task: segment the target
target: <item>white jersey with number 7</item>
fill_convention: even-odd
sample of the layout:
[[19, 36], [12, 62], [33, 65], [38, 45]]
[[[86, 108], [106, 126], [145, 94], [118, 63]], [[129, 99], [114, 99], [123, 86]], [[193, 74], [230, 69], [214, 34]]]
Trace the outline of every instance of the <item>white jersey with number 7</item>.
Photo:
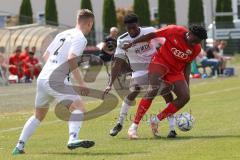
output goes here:
[[87, 44], [87, 40], [81, 31], [75, 28], [64, 31], [58, 34], [51, 43], [45, 51], [49, 53], [49, 57], [40, 74], [38, 78], [39, 79], [49, 79], [50, 75], [55, 71], [55, 72], [59, 72], [58, 75], [60, 75], [65, 76], [69, 74], [69, 66], [67, 65], [61, 65], [68, 61], [68, 54], [73, 54], [77, 56], [81, 56]]

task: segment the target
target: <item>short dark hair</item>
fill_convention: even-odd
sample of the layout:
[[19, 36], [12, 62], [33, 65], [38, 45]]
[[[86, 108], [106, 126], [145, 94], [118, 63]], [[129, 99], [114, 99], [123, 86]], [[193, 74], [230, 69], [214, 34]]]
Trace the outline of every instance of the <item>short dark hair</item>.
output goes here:
[[131, 13], [127, 15], [124, 17], [124, 24], [134, 23], [138, 23], [138, 17], [135, 13]]
[[22, 46], [17, 46], [15, 51], [17, 52], [21, 52], [22, 50]]
[[77, 18], [78, 21], [85, 20], [90, 18], [94, 19], [94, 15], [93, 12], [88, 9], [82, 9], [78, 11]]
[[189, 28], [190, 31], [196, 36], [200, 39], [203, 40], [208, 38], [206, 29], [202, 26], [198, 25], [191, 25]]
[[29, 55], [34, 55], [35, 53], [31, 51], [30, 50]]

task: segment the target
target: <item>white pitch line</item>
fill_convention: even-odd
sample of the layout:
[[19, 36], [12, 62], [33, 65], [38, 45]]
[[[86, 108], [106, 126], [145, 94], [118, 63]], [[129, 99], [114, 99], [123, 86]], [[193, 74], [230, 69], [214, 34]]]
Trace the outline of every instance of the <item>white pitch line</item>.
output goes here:
[[[203, 93], [197, 94], [192, 95], [191, 98], [196, 97], [208, 95], [212, 95], [223, 92], [227, 92], [235, 90], [239, 90], [240, 88], [240, 87], [235, 87], [233, 88], [224, 89], [220, 90], [207, 92]], [[158, 102], [153, 103], [156, 104], [165, 103], [162, 101], [160, 101]]]
[[[0, 133], [3, 133], [15, 131], [22, 129], [24, 127], [14, 127], [16, 128], [12, 128], [1, 130], [0, 129]], [[44, 122], [40, 125], [42, 126], [43, 125], [47, 125], [57, 123], [62, 121], [60, 120], [53, 120], [55, 121]]]
[[221, 90], [206, 92], [207, 93], [196, 94], [190, 97], [196, 97], [206, 95], [211, 95], [216, 94], [222, 92], [227, 92], [231, 91], [238, 90], [240, 89], [240, 87], [236, 87], [232, 88], [229, 88]]
[[[5, 94], [0, 94], [0, 97], [14, 96], [18, 96], [20, 94], [14, 93], [3, 93]], [[201, 85], [203, 85], [210, 84], [208, 82], [204, 81], [202, 82], [194, 83], [193, 86], [194, 87]], [[33, 94], [32, 91], [28, 91], [28, 92], [24, 94], [26, 95], [32, 95]], [[215, 82], [219, 82], [222, 80], [220, 79], [216, 79]]]
[[[5, 130], [0, 130], [0, 133], [4, 133], [8, 132], [15, 131], [22, 129], [24, 127], [13, 127], [15, 128], [3, 129]], [[57, 123], [62, 121], [60, 120], [53, 120], [55, 121], [44, 122], [40, 125], [47, 125]], [[91, 101], [86, 103], [87, 104], [95, 103], [97, 101], [93, 102], [95, 101]]]

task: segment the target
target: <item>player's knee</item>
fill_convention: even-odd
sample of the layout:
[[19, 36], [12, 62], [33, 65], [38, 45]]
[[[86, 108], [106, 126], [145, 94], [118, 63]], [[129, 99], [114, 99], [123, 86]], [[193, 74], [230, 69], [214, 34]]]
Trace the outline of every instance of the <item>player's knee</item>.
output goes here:
[[190, 98], [190, 94], [186, 93], [185, 93], [181, 96], [181, 100], [183, 104], [184, 105], [189, 102]]
[[130, 91], [131, 93], [129, 94], [139, 94], [141, 90], [141, 87], [137, 86], [132, 86], [131, 88], [130, 86]]
[[35, 116], [35, 118], [39, 120], [40, 122], [44, 120], [45, 116], [45, 115], [38, 113], [36, 113]]
[[164, 94], [162, 95], [166, 103], [172, 102], [174, 99], [174, 98], [171, 92], [167, 93], [169, 94]]
[[151, 99], [155, 99], [154, 98], [158, 93], [159, 88], [155, 88], [150, 90], [146, 93], [145, 98]]
[[129, 94], [128, 96], [124, 98], [124, 102], [130, 106], [131, 106], [135, 105], [136, 102], [134, 97], [129, 97]]
[[73, 112], [71, 111], [78, 110], [82, 110], [80, 111], [85, 112], [84, 104], [81, 102], [83, 101], [77, 100], [75, 101], [70, 105], [69, 110], [69, 111]]
[[154, 95], [156, 96], [157, 95], [160, 88], [161, 87], [157, 85], [157, 86], [152, 87], [150, 91], [149, 92]]
[[134, 101], [138, 95], [140, 93], [138, 92], [131, 92], [127, 97], [128, 100], [130, 101]]
[[48, 107], [42, 107], [40, 108], [36, 108], [34, 116], [40, 121], [43, 121], [48, 111]]
[[[140, 87], [135, 87], [134, 91], [131, 93], [137, 96], [140, 92], [141, 90], [141, 88]], [[136, 97], [135, 96], [135, 98], [136, 98]]]

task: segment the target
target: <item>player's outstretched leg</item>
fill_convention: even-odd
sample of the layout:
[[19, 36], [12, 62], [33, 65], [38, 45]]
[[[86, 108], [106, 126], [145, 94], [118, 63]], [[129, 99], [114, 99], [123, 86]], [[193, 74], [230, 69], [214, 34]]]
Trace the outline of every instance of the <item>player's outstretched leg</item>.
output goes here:
[[44, 118], [48, 110], [48, 107], [44, 107], [40, 108], [36, 108], [35, 113], [35, 115], [31, 116], [25, 124], [22, 131], [17, 144], [15, 148], [13, 149], [12, 154], [14, 155], [23, 154], [25, 153], [24, 148], [26, 142], [34, 132], [39, 125], [40, 123]]
[[176, 122], [175, 115], [170, 115], [172, 116], [167, 117], [169, 124], [169, 132], [167, 138], [176, 138], [177, 134], [175, 130], [175, 126]]
[[159, 122], [168, 117], [173, 115], [174, 114], [179, 110], [189, 101], [190, 97], [189, 92], [189, 88], [185, 80], [179, 80], [174, 83], [174, 90], [173, 90], [177, 97], [177, 98], [172, 101], [173, 102], [168, 103], [167, 107], [161, 112], [156, 116], [154, 117], [156, 118], [151, 119], [151, 127], [154, 128], [158, 125]]
[[[142, 98], [138, 106], [137, 111], [135, 116], [134, 121], [130, 127], [128, 131], [128, 137], [131, 139], [136, 139], [138, 138], [137, 131], [138, 125], [140, 122], [142, 118], [145, 114], [151, 105], [152, 101], [152, 99], [150, 99], [143, 97], [145, 98]], [[154, 135], [159, 136], [157, 133]]]
[[134, 90], [127, 96], [125, 98], [123, 102], [122, 103], [122, 104], [118, 120], [116, 124], [113, 129], [110, 130], [110, 134], [111, 136], [115, 136], [122, 130], [123, 124], [128, 112], [130, 107], [132, 106], [133, 102], [137, 96], [140, 92], [140, 87], [136, 86], [134, 86]]
[[[142, 118], [145, 114], [151, 105], [152, 101], [158, 93], [158, 92], [160, 88], [160, 83], [159, 79], [160, 75], [158, 74], [149, 73], [149, 84], [150, 84], [148, 89], [146, 93], [139, 103], [137, 111], [135, 116], [134, 121], [130, 127], [128, 131], [128, 135], [130, 139], [134, 139], [138, 138], [137, 131], [138, 125]], [[154, 132], [154, 136], [158, 137], [160, 136], [157, 131], [158, 130], [154, 130], [157, 132]]]
[[83, 108], [83, 103], [80, 101], [82, 100], [77, 100], [73, 102], [70, 107], [70, 110], [73, 110], [71, 115], [69, 118], [69, 123], [68, 121], [69, 129], [69, 138], [67, 146], [68, 149], [75, 149], [80, 147], [85, 148], [89, 148], [94, 146], [95, 144], [95, 142], [90, 140], [79, 140], [78, 137], [83, 120], [84, 116], [84, 112], [81, 110], [85, 110]]
[[123, 124], [128, 112], [129, 108], [131, 107], [132, 101], [128, 100], [127, 96], [122, 103], [122, 104], [118, 120], [116, 124], [113, 129], [110, 130], [110, 134], [111, 136], [115, 136], [122, 130]]
[[[176, 138], [177, 134], [175, 130], [175, 123], [176, 125], [175, 115], [174, 115], [167, 117], [169, 125], [169, 132], [167, 137], [170, 138]], [[169, 87], [163, 90], [162, 91], [161, 95], [162, 95], [166, 103], [167, 104], [173, 101], [173, 94], [171, 92], [172, 88], [170, 85]]]

